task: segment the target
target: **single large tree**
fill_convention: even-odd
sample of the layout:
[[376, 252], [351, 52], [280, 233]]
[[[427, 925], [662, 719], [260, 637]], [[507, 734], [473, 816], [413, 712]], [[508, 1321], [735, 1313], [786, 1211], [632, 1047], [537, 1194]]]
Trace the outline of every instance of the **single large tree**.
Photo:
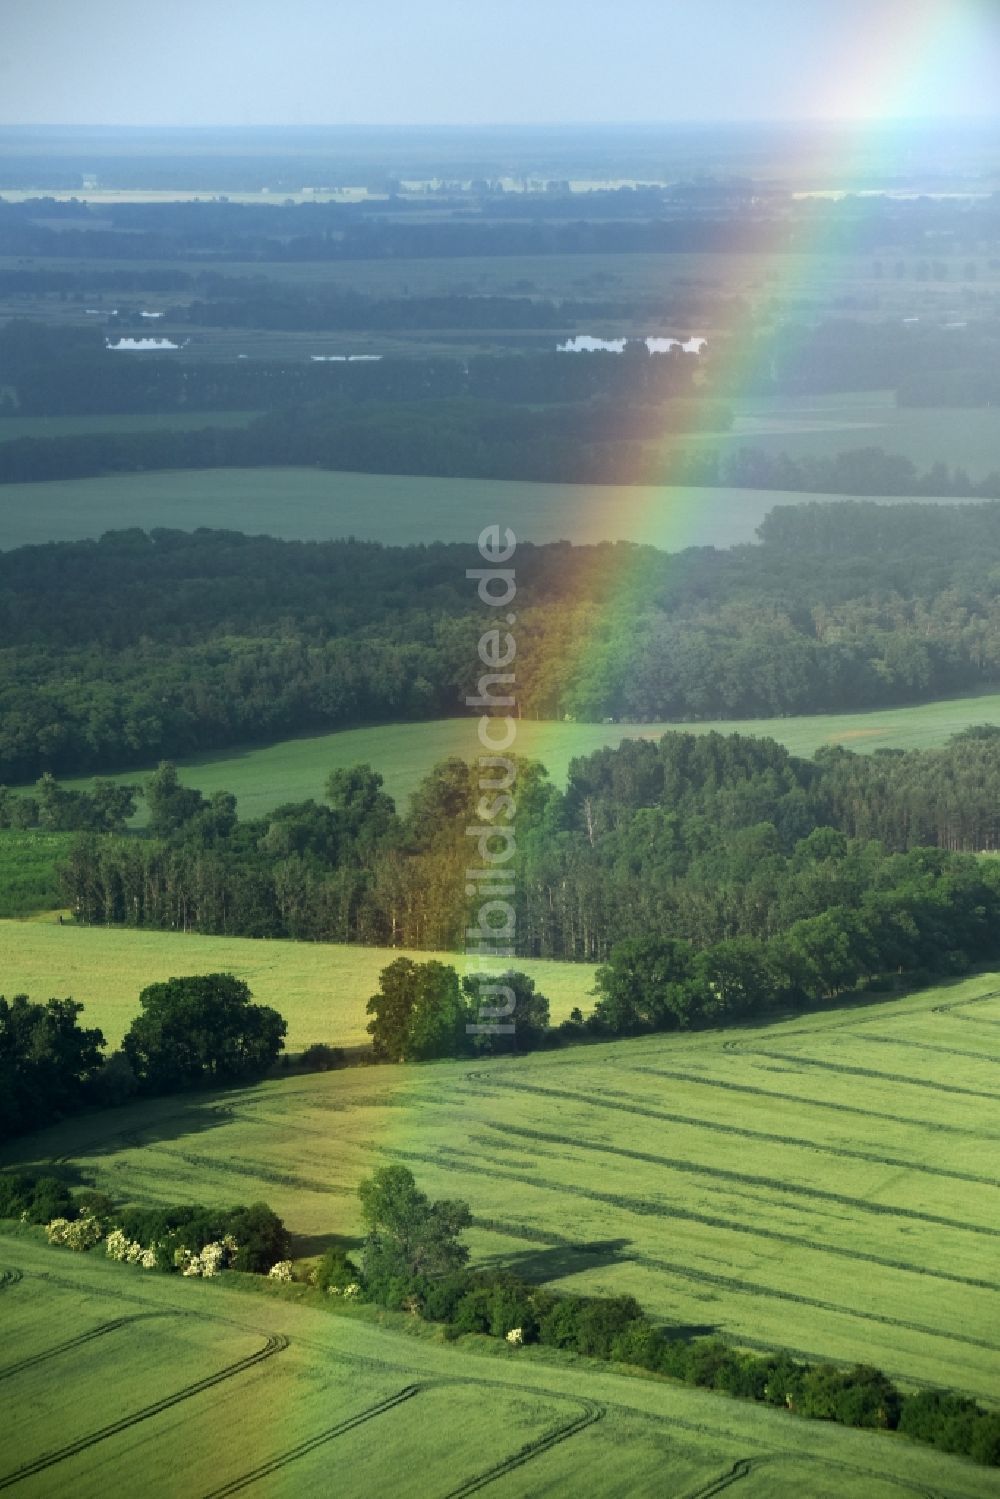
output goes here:
[[466, 1049], [469, 1013], [455, 969], [436, 960], [420, 963], [400, 957], [381, 972], [379, 992], [368, 1001], [367, 1012], [373, 1017], [368, 1025], [375, 1057], [380, 1060], [396, 1062], [459, 1055]]
[[148, 1091], [164, 1092], [205, 1083], [250, 1079], [264, 1075], [282, 1048], [287, 1024], [276, 1010], [252, 1003], [248, 985], [228, 973], [170, 979], [147, 987], [140, 995], [141, 1008], [121, 1046], [141, 1085]]
[[363, 1255], [365, 1280], [379, 1300], [391, 1295], [394, 1283], [404, 1294], [416, 1278], [441, 1276], [467, 1263], [469, 1250], [457, 1237], [472, 1221], [468, 1204], [458, 1200], [431, 1200], [417, 1188], [412, 1172], [400, 1164], [380, 1168], [360, 1183], [358, 1191], [366, 1233]]

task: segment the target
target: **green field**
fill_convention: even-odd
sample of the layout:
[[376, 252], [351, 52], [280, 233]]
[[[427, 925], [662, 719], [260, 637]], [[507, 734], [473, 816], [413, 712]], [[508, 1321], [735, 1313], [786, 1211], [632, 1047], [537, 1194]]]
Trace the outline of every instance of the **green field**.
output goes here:
[[891, 390], [829, 395], [741, 399], [731, 403], [736, 417], [730, 435], [707, 435], [699, 441], [715, 445], [751, 446], [773, 453], [786, 453], [794, 459], [835, 455], [848, 450], [873, 447], [908, 458], [922, 471], [939, 461], [961, 467], [975, 479], [1000, 470], [1000, 434], [995, 411], [987, 407], [967, 409], [897, 407]]
[[[513, 528], [520, 539], [539, 543], [569, 538], [577, 544], [623, 539], [676, 551], [692, 546], [727, 546], [752, 541], [763, 518], [774, 506], [826, 500], [836, 497], [784, 491], [631, 486], [620, 487], [346, 473], [305, 468], [254, 468], [158, 472], [0, 486], [0, 545], [5, 549], [50, 541], [93, 538], [110, 529], [163, 526], [189, 530], [202, 526], [270, 534], [286, 539], [325, 540], [349, 536], [395, 544], [476, 540], [483, 526], [496, 519]], [[867, 445], [854, 442], [833, 447]]]
[[[357, 1235], [356, 1183], [382, 1160], [405, 1162], [431, 1194], [466, 1197], [475, 1213], [470, 1239], [475, 1262], [509, 1264], [529, 1278], [578, 1292], [633, 1293], [654, 1313], [692, 1333], [714, 1330], [747, 1347], [790, 1349], [803, 1356], [876, 1363], [901, 1382], [944, 1385], [988, 1400], [996, 1394], [1000, 1355], [995, 1319], [1000, 978], [986, 975], [909, 997], [727, 1032], [602, 1044], [519, 1059], [358, 1069], [286, 1079], [224, 1094], [167, 1099], [71, 1121], [9, 1148], [6, 1160], [47, 1161], [126, 1200], [268, 1200], [287, 1218], [301, 1255], [315, 1255], [331, 1234]], [[853, 1433], [649, 1381], [629, 1383], [601, 1368], [532, 1354], [516, 1372], [504, 1346], [480, 1366], [433, 1335], [398, 1337], [392, 1319], [379, 1331], [366, 1313], [336, 1317], [131, 1271], [8, 1238], [0, 1258], [27, 1273], [4, 1293], [6, 1311], [65, 1282], [82, 1289], [66, 1328], [144, 1305], [198, 1306], [195, 1339], [211, 1338], [211, 1315], [225, 1315], [227, 1327], [290, 1335], [291, 1349], [248, 1378], [282, 1430], [254, 1422], [239, 1472], [257, 1465], [305, 1440], [313, 1386], [298, 1361], [334, 1347], [359, 1366], [350, 1393], [373, 1405], [390, 1390], [421, 1383], [408, 1417], [433, 1412], [424, 1371], [463, 1382], [482, 1376], [611, 1404], [608, 1419], [496, 1486], [507, 1495], [576, 1492], [565, 1462], [582, 1463], [601, 1494], [674, 1493], [692, 1497], [739, 1458], [752, 1459], [745, 1494], [863, 1495], [902, 1492], [981, 1495], [998, 1493], [998, 1477], [890, 1439]], [[428, 1468], [420, 1494], [458, 1494], [467, 1479], [525, 1444], [560, 1420], [546, 1395], [490, 1424], [473, 1450], [457, 1415], [452, 1471]], [[7, 1359], [21, 1359], [63, 1339], [32, 1328], [28, 1317], [6, 1339]], [[340, 1420], [337, 1360], [323, 1364], [329, 1392], [322, 1428]], [[633, 1431], [630, 1449], [629, 1475], [611, 1474], [615, 1445]], [[115, 1296], [114, 1311], [87, 1310], [86, 1292], [99, 1286]], [[304, 1453], [300, 1493], [330, 1469]], [[89, 1447], [79, 1474], [86, 1494], [101, 1474]], [[302, 1393], [286, 1412], [276, 1370]], [[351, 1485], [369, 1472], [347, 1445]], [[812, 1470], [819, 1456], [865, 1469]], [[201, 1437], [193, 1431], [183, 1461], [196, 1463]], [[222, 1440], [218, 1484], [230, 1479]], [[95, 1410], [88, 1427], [110, 1418]]]
[[233, 1285], [169, 1278], [111, 1264], [98, 1253], [76, 1257], [23, 1236], [0, 1234], [5, 1339], [0, 1369], [6, 1417], [0, 1483], [34, 1499], [72, 1493], [80, 1499], [103, 1499], [127, 1471], [149, 1499], [174, 1499], [181, 1493], [212, 1499], [246, 1491], [273, 1499], [367, 1499], [390, 1491], [402, 1499], [458, 1499], [482, 1488], [499, 1499], [534, 1499], [586, 1492], [604, 1499], [706, 1499], [736, 1481], [745, 1499], [893, 1499], [932, 1494], [939, 1499], [978, 1499], [998, 1492], [992, 1473], [909, 1443], [828, 1425], [538, 1350], [512, 1350], [467, 1337], [453, 1347], [403, 1317], [375, 1316], [365, 1309], [331, 1312], [289, 1297], [250, 1295]]
[[[242, 817], [259, 817], [281, 803], [320, 796], [330, 770], [368, 762], [382, 773], [389, 791], [402, 805], [435, 763], [453, 754], [472, 760], [478, 753], [476, 719], [460, 718], [358, 729], [292, 739], [261, 748], [248, 748], [181, 761], [183, 780], [209, 794], [221, 789], [236, 792]], [[571, 760], [630, 737], [657, 739], [668, 731], [740, 733], [776, 739], [794, 753], [808, 757], [824, 744], [840, 744], [860, 752], [888, 748], [921, 749], [943, 744], [951, 735], [973, 724], [1000, 723], [1000, 694], [986, 694], [879, 712], [671, 724], [590, 724], [521, 720], [515, 750], [546, 765], [554, 782], [564, 785]], [[113, 779], [141, 784], [146, 771], [117, 774]], [[65, 782], [76, 787], [90, 785], [89, 777]], [[145, 815], [141, 802], [136, 824], [141, 826]]]
[[0, 830], [0, 917], [19, 917], [38, 911], [51, 911], [61, 903], [57, 869], [73, 841], [73, 834], [35, 831]]
[[179, 431], [196, 430], [214, 426], [229, 427], [244, 426], [259, 413], [253, 412], [211, 411], [177, 412], [88, 416], [42, 416], [28, 417], [8, 416], [0, 417], [0, 443], [21, 438], [44, 438], [97, 433], [123, 433], [171, 430]]
[[[84, 1022], [102, 1028], [110, 1044], [116, 1045], [138, 1011], [138, 995], [145, 986], [177, 975], [226, 971], [246, 980], [258, 1001], [276, 1007], [289, 1023], [287, 1049], [297, 1051], [316, 1041], [348, 1046], [367, 1043], [365, 1004], [378, 987], [378, 974], [395, 957], [407, 955], [424, 962], [433, 957], [461, 967], [461, 955], [279, 940], [232, 938], [93, 927], [62, 926], [54, 917], [30, 922], [0, 920], [0, 994], [28, 993], [35, 999], [69, 995], [86, 1006]], [[548, 960], [518, 960], [518, 967], [530, 972], [551, 1003], [553, 1022], [567, 1018], [572, 1007], [591, 1008], [594, 968]]]

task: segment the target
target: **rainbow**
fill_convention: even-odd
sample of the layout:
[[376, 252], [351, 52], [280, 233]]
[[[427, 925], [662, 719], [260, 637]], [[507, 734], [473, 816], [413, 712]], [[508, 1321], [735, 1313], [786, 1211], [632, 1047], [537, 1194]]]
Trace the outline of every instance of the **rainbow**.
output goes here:
[[[944, 70], [961, 69], [998, 21], [1000, 6], [978, 0], [891, 0], [865, 7], [865, 28], [846, 53], [830, 56], [825, 98], [817, 104], [816, 116], [844, 122], [837, 175], [846, 181], [857, 179], [879, 145], [905, 126], [893, 123], [919, 119]], [[660, 481], [651, 487], [590, 486], [585, 520], [598, 523], [607, 538], [655, 533], [657, 546], [674, 553], [693, 544], [692, 522], [710, 501], [711, 491], [684, 486], [673, 481], [680, 453], [694, 432], [669, 432], [659, 442]], [[608, 667], [607, 644], [642, 592], [642, 549], [624, 544], [608, 548], [603, 601], [586, 610], [568, 611], [561, 631], [547, 643], [545, 669], [577, 681], [584, 672], [600, 677]], [[763, 269], [763, 285], [777, 289], [786, 302], [805, 294], [814, 277], [816, 256], [845, 252], [842, 237], [836, 246], [829, 237], [829, 216], [818, 202], [811, 223], [806, 215], [799, 243], [789, 246], [787, 221], [776, 215], [773, 245], [755, 252], [755, 264]], [[749, 297], [750, 306], [731, 326], [709, 331], [708, 353], [683, 357], [703, 359], [708, 388], [732, 398], [756, 388], [761, 370], [761, 308]], [[390, 1122], [377, 1126], [372, 1165], [379, 1157], [407, 1159], [406, 1144], [412, 1133], [410, 1111], [427, 1091], [418, 1076], [390, 1080], [396, 1103], [381, 1116]], [[474, 757], [476, 717], [471, 709], [468, 731], [456, 735], [456, 753]], [[503, 516], [483, 515], [481, 525], [504, 524]], [[828, 176], [838, 157], [822, 162], [822, 176]], [[353, 1202], [344, 1206], [347, 1221], [354, 1222]]]

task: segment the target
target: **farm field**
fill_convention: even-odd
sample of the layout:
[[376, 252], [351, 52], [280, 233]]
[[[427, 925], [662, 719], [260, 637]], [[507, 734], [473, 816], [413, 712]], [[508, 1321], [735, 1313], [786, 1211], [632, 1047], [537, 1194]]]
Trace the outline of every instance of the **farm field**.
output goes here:
[[939, 461], [962, 468], [975, 479], [1000, 470], [1000, 438], [995, 411], [987, 407], [967, 409], [897, 407], [892, 391], [868, 391], [852, 393], [774, 398], [746, 398], [733, 401], [734, 421], [732, 432], [689, 439], [709, 445], [751, 446], [773, 453], [786, 453], [794, 459], [828, 456], [853, 449], [875, 447], [910, 459], [920, 469], [928, 469]]
[[[116, 1045], [139, 1010], [138, 995], [149, 984], [188, 973], [231, 972], [248, 983], [257, 1001], [275, 1006], [290, 1024], [285, 1047], [294, 1053], [319, 1040], [331, 1045], [354, 1046], [367, 1043], [365, 1003], [377, 989], [380, 970], [400, 955], [461, 965], [460, 955], [384, 948], [61, 925], [52, 917], [32, 922], [0, 920], [1, 994], [27, 993], [34, 999], [69, 996], [86, 1005], [82, 1023], [101, 1027], [111, 1045]], [[568, 1017], [573, 1006], [589, 1009], [595, 969], [589, 965], [519, 958], [517, 966], [531, 973], [551, 1004], [553, 1023]]]
[[[816, 1422], [800, 1422], [784, 1413], [530, 1349], [514, 1351], [467, 1337], [451, 1347], [400, 1317], [375, 1317], [363, 1309], [335, 1313], [285, 1297], [250, 1295], [232, 1285], [163, 1277], [111, 1264], [97, 1253], [79, 1257], [48, 1248], [25, 1236], [0, 1233], [0, 1257], [8, 1278], [3, 1292], [6, 1346], [0, 1371], [8, 1420], [0, 1484], [28, 1497], [70, 1492], [82, 1499], [102, 1499], [125, 1471], [142, 1471], [142, 1491], [153, 1499], [172, 1499], [179, 1491], [214, 1498], [247, 1491], [285, 1499], [336, 1494], [359, 1499], [381, 1492], [386, 1471], [402, 1499], [456, 1499], [486, 1486], [501, 1499], [588, 1491], [612, 1499], [707, 1495], [735, 1480], [748, 1499], [840, 1499], [847, 1493], [882, 1499], [932, 1492], [942, 1499], [979, 1499], [998, 1490], [990, 1472], [908, 1443]], [[54, 1410], [72, 1412], [53, 1436]], [[84, 1366], [92, 1374], [81, 1399], [79, 1376]]]
[[0, 916], [17, 917], [40, 911], [49, 911], [61, 904], [57, 870], [73, 842], [72, 834], [34, 831], [0, 830]]
[[43, 438], [96, 433], [125, 433], [164, 430], [186, 431], [215, 426], [228, 427], [244, 426], [256, 416], [258, 412], [210, 411], [186, 411], [137, 414], [117, 414], [94, 416], [0, 416], [0, 443], [21, 438]]
[[302, 1255], [316, 1254], [331, 1235], [357, 1235], [356, 1183], [381, 1161], [405, 1162], [430, 1195], [466, 1198], [476, 1219], [470, 1238], [475, 1261], [508, 1264], [529, 1278], [581, 1292], [633, 1294], [654, 1313], [690, 1331], [713, 1331], [751, 1348], [787, 1348], [803, 1356], [875, 1363], [900, 1381], [941, 1385], [987, 1399], [996, 1398], [1000, 1348], [995, 1323], [1000, 1033], [1000, 977], [992, 973], [883, 1003], [848, 1007], [753, 1028], [595, 1045], [517, 1059], [357, 1069], [283, 1079], [236, 1092], [142, 1104], [58, 1126], [7, 1149], [7, 1161], [60, 1161], [69, 1172], [122, 1198], [146, 1201], [267, 1199], [287, 1219]]
[[[320, 796], [329, 771], [367, 762], [380, 771], [390, 793], [402, 806], [435, 763], [453, 754], [471, 760], [479, 753], [475, 719], [457, 718], [356, 729], [290, 739], [268, 746], [241, 749], [180, 761], [183, 780], [209, 794], [220, 789], [235, 792], [242, 817], [259, 817], [281, 803]], [[738, 733], [774, 738], [796, 754], [809, 757], [824, 744], [842, 744], [849, 749], [868, 752], [883, 748], [919, 749], [943, 744], [952, 735], [973, 724], [1000, 723], [1000, 694], [985, 694], [869, 713], [658, 724], [593, 724], [520, 720], [516, 744], [519, 753], [543, 762], [555, 783], [565, 784], [571, 760], [628, 738], [658, 738], [670, 731]], [[129, 771], [111, 778], [141, 785], [145, 771]], [[66, 785], [88, 786], [91, 778], [67, 779]], [[146, 811], [140, 801], [135, 823], [142, 826]]]
[[[695, 545], [725, 547], [754, 541], [758, 525], [775, 506], [820, 502], [838, 497], [789, 491], [636, 486], [599, 486], [355, 473], [291, 467], [167, 471], [0, 485], [0, 544], [4, 550], [28, 544], [95, 538], [110, 529], [167, 527], [189, 530], [204, 526], [297, 540], [328, 540], [350, 536], [397, 545], [442, 541], [475, 541], [485, 517], [501, 516], [521, 540], [539, 543], [569, 539], [579, 545], [621, 539], [676, 552]], [[832, 442], [824, 428], [824, 449], [875, 445], [871, 442]]]

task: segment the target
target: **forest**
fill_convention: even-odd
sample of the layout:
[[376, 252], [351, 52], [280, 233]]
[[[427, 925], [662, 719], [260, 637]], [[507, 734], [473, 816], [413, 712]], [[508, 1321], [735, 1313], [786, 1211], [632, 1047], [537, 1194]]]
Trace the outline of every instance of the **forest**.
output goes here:
[[[477, 550], [452, 543], [400, 548], [352, 541], [299, 543], [227, 532], [110, 532], [100, 540], [26, 547], [0, 555], [0, 780], [12, 786], [52, 774], [102, 773], [242, 743], [274, 741], [298, 732], [457, 715], [477, 677], [478, 605], [465, 577]], [[996, 572], [1000, 503], [957, 507], [846, 501], [781, 507], [766, 517], [758, 545], [667, 553], [629, 544], [519, 546], [519, 712], [528, 717], [657, 722], [886, 708], [998, 684]]]

